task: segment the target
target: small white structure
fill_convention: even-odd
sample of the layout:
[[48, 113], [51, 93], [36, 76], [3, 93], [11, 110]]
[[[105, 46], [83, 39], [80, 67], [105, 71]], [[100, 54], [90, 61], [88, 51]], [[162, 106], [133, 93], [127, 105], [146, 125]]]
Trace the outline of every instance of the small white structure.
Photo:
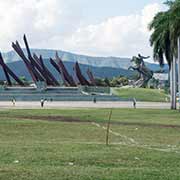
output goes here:
[[154, 73], [153, 77], [157, 80], [162, 81], [160, 82], [164, 81], [167, 81], [169, 77], [169, 74], [167, 73]]
[[158, 87], [159, 89], [163, 89], [165, 86], [165, 85], [169, 78], [169, 74], [167, 73], [154, 73], [153, 78], [157, 80], [158, 80]]

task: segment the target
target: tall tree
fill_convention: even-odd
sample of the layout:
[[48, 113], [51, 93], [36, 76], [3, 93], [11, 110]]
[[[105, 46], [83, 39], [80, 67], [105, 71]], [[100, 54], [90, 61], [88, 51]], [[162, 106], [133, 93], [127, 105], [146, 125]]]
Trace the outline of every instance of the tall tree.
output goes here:
[[174, 109], [176, 108], [176, 88], [177, 84], [176, 77], [176, 69], [177, 47], [177, 40], [180, 35], [180, 0], [176, 0], [174, 1], [168, 1], [164, 2], [169, 6], [168, 10], [163, 12], [159, 12], [154, 18], [152, 22], [150, 23], [149, 28], [152, 32], [150, 39], [150, 43], [153, 48], [153, 53], [155, 61], [158, 61], [161, 66], [163, 66], [165, 58], [169, 66], [170, 71], [171, 97], [171, 108]]

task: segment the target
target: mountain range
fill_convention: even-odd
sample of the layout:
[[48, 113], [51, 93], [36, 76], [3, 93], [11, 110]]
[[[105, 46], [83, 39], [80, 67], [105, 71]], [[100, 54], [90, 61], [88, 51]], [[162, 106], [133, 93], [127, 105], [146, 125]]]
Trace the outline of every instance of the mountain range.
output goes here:
[[[68, 52], [58, 50], [57, 52], [63, 61], [69, 72], [73, 75], [73, 68], [74, 64], [77, 60], [80, 64], [81, 69], [84, 75], [86, 72], [87, 68], [90, 68], [93, 72], [95, 76], [96, 77], [103, 78], [107, 77], [110, 78], [121, 75], [129, 77], [133, 75], [135, 73], [127, 69], [131, 64], [131, 60], [130, 58], [110, 57], [96, 57], [81, 55], [76, 54]], [[2, 53], [4, 59], [8, 66], [19, 76], [24, 76], [28, 79], [30, 79], [30, 76], [23, 62], [19, 57], [14, 51], [11, 51], [6, 53]], [[44, 61], [46, 65], [56, 77], [58, 80], [59, 76], [59, 75], [49, 62], [49, 57], [50, 57], [54, 58], [56, 50], [35, 49], [31, 49], [31, 53], [35, 53], [38, 55], [42, 55]], [[155, 71], [160, 70], [159, 64], [155, 64], [146, 62], [146, 64], [151, 70]], [[0, 79], [4, 79], [5, 78], [2, 70], [0, 70]], [[168, 70], [168, 66], [166, 64], [164, 68], [165, 72], [166, 71]], [[24, 48], [23, 50], [26, 55], [26, 52]]]

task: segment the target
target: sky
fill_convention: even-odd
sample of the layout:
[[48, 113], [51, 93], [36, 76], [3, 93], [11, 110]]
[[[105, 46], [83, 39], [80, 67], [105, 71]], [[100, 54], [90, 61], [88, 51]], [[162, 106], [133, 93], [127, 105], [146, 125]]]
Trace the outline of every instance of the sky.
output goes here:
[[149, 41], [150, 33], [147, 27], [150, 22], [156, 13], [164, 9], [163, 2], [162, 0], [110, 0], [0, 0], [0, 50], [4, 52], [12, 50], [11, 46], [11, 42], [17, 40], [22, 43], [22, 37], [24, 33], [27, 35], [30, 44], [32, 48], [55, 49], [68, 51], [81, 54], [96, 56], [107, 56], [130, 57], [139, 53], [152, 56], [152, 49], [149, 45]]

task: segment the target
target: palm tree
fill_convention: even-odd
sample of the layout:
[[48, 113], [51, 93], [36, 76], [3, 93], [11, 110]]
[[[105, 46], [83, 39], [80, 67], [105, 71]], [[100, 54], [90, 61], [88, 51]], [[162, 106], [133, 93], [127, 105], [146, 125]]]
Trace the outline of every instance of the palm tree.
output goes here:
[[154, 60], [159, 62], [160, 65], [163, 66], [165, 61], [164, 60], [164, 55], [170, 67], [171, 65], [172, 54], [170, 50], [171, 44], [170, 37], [169, 22], [170, 24], [169, 17], [169, 12], [159, 12], [154, 18], [149, 27], [150, 30], [153, 30], [153, 33], [151, 34], [150, 41], [151, 46], [153, 46], [153, 52]]
[[[175, 57], [178, 59], [178, 89], [180, 94], [180, 0], [175, 0], [171, 8], [171, 14], [173, 21], [171, 28], [171, 36], [173, 43], [174, 47], [172, 47], [172, 50], [174, 50]], [[177, 41], [177, 37], [178, 39], [178, 44]]]
[[178, 51], [177, 42], [177, 38], [179, 38], [180, 34], [180, 0], [178, 0], [171, 2], [171, 3], [169, 11], [171, 19], [170, 28], [170, 36], [172, 43], [172, 47], [171, 47], [172, 49], [171, 50], [176, 57], [177, 57], [177, 49]]
[[153, 45], [153, 52], [154, 60], [159, 62], [160, 65], [163, 66], [165, 61], [164, 62], [165, 58], [169, 66], [170, 71], [170, 75], [171, 95], [171, 107], [172, 109], [176, 109], [176, 88], [177, 84], [176, 79], [176, 69], [177, 47], [177, 40], [180, 35], [180, 27], [179, 29], [180, 23], [180, 0], [175, 0], [177, 1], [167, 1], [166, 4], [170, 6], [168, 10], [163, 12], [159, 12], [154, 18], [152, 22], [150, 23], [149, 28], [152, 32], [153, 31], [150, 38], [150, 43], [152, 47]]

